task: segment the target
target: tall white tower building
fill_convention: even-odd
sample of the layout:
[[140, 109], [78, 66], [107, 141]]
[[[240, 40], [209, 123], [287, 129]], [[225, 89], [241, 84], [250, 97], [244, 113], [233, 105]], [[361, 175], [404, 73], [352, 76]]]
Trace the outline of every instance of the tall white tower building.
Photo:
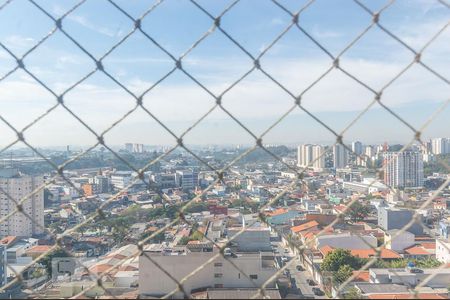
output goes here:
[[308, 167], [313, 169], [319, 171], [323, 170], [325, 166], [325, 156], [321, 154], [324, 152], [324, 147], [319, 145], [311, 145], [300, 145], [298, 148], [298, 166], [303, 167]]
[[450, 153], [450, 140], [447, 138], [435, 138], [431, 140], [431, 147], [432, 153], [437, 155], [441, 154], [445, 154]]
[[411, 151], [405, 151], [403, 152], [386, 152], [384, 155], [384, 183], [394, 188], [415, 188], [423, 186], [423, 158], [421, 152]]
[[[22, 204], [23, 210], [35, 222], [33, 222], [22, 213], [18, 212], [13, 215], [6, 220], [0, 223], [0, 237], [11, 235], [22, 237], [29, 237], [43, 233], [44, 221], [44, 191], [37, 192], [25, 200]], [[16, 203], [7, 196], [8, 195], [17, 202], [24, 198], [43, 184], [43, 177], [28, 176], [21, 173], [17, 169], [9, 168], [7, 169], [0, 169], [0, 217], [4, 217], [16, 210]]]
[[337, 144], [333, 146], [333, 165], [335, 169], [343, 168], [347, 166], [348, 154], [348, 152], [346, 148], [341, 144]]

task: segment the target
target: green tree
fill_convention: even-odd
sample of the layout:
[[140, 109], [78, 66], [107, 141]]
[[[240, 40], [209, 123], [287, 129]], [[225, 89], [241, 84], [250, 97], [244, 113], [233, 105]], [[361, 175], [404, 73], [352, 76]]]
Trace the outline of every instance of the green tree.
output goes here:
[[186, 245], [191, 239], [189, 237], [183, 236], [185, 237], [180, 238], [179, 242], [178, 240], [178, 245]]
[[364, 205], [357, 201], [356, 201], [348, 208], [346, 212], [346, 216], [350, 218], [354, 223], [360, 221], [364, 220], [368, 215], [370, 211], [368, 207]]
[[337, 271], [333, 273], [332, 278], [334, 284], [338, 286], [345, 282], [347, 279], [351, 277], [353, 272], [353, 268], [351, 266], [347, 265], [341, 265]]
[[358, 269], [362, 266], [360, 259], [356, 257], [352, 256], [350, 250], [347, 250], [338, 248], [331, 252], [326, 255], [321, 265], [321, 269], [325, 271], [335, 272], [339, 270], [340, 267], [346, 265], [350, 266], [353, 270]]
[[195, 231], [191, 236], [191, 238], [190, 236], [191, 240], [202, 240], [204, 236], [203, 233], [202, 233], [199, 231]]

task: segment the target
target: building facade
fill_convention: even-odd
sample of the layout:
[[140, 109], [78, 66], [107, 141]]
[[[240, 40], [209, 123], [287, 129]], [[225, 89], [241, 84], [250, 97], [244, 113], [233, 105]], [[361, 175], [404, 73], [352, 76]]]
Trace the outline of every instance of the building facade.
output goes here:
[[191, 169], [187, 169], [189, 170], [180, 170], [176, 171], [176, 179], [178, 186], [182, 188], [184, 190], [191, 190], [196, 189], [194, 188], [198, 186], [198, 171]]
[[446, 154], [450, 153], [450, 139], [448, 138], [435, 138], [431, 140], [431, 152], [436, 155]]
[[[414, 212], [413, 210], [394, 208], [384, 207], [380, 207], [378, 211], [378, 225], [384, 229], [384, 230], [388, 231], [396, 229], [401, 229], [408, 225], [411, 220], [412, 220], [414, 216]], [[423, 228], [420, 223], [414, 223], [408, 228], [405, 230], [416, 235], [423, 235]]]
[[421, 153], [413, 151], [405, 151], [403, 152], [388, 152], [384, 154], [384, 180], [385, 184], [394, 188], [419, 188], [423, 186], [423, 158]]
[[333, 166], [335, 169], [339, 169], [344, 168], [347, 166], [348, 154], [348, 152], [346, 148], [341, 144], [337, 144], [333, 146]]
[[0, 244], [0, 286], [2, 286], [6, 285], [7, 281], [7, 255], [6, 246]]
[[324, 151], [324, 147], [319, 145], [312, 145], [308, 144], [306, 145], [302, 145], [298, 146], [297, 163], [299, 167], [307, 167], [315, 169], [313, 170], [322, 171], [325, 166], [325, 157], [326, 156], [322, 155]]
[[356, 141], [352, 143], [352, 152], [357, 155], [359, 155], [363, 154], [363, 146], [361, 142], [360, 141]]
[[[251, 288], [255, 286], [260, 286], [275, 274], [277, 270], [274, 263], [273, 253], [267, 253], [267, 257], [264, 253], [239, 253], [227, 255], [227, 259], [224, 259], [216, 250], [209, 252], [186, 252], [178, 253], [154, 252], [146, 251], [145, 255], [141, 255], [139, 261], [139, 295], [142, 297], [161, 297], [177, 289], [177, 284], [155, 265], [157, 264], [178, 281], [180, 281], [195, 270], [198, 272], [183, 282], [183, 287], [186, 293], [190, 295], [193, 290], [209, 288]], [[179, 291], [173, 296], [176, 298], [183, 297], [183, 293]], [[275, 287], [275, 283], [273, 282], [266, 287], [271, 288]], [[198, 267], [204, 264], [209, 261], [202, 269], [197, 270]], [[233, 264], [239, 266], [240, 270], [237, 270]]]
[[123, 189], [128, 186], [129, 186], [133, 178], [132, 176], [132, 172], [128, 171], [118, 171], [111, 175], [111, 184], [117, 189]]
[[[0, 224], [0, 237], [8, 236], [10, 235], [24, 237], [29, 237], [43, 233], [44, 223], [44, 190], [42, 189], [26, 199], [22, 203], [23, 210], [30, 218], [21, 213], [16, 213]], [[0, 216], [4, 217], [16, 210], [16, 202], [20, 201], [37, 189], [43, 184], [43, 177], [38, 177], [25, 175], [21, 173], [16, 169], [2, 169], [0, 172]]]

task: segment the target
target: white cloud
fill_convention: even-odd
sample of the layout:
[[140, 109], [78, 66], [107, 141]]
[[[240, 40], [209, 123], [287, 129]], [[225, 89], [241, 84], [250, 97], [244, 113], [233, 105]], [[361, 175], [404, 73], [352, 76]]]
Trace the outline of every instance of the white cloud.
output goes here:
[[16, 50], [20, 49], [22, 50], [27, 49], [34, 45], [36, 43], [34, 39], [33, 38], [20, 35], [9, 35], [11, 36], [7, 36], [4, 40], [4, 44], [5, 42], [6, 46], [12, 48]]
[[70, 14], [67, 18], [75, 22], [84, 27], [101, 34], [110, 37], [117, 37], [122, 35], [123, 31], [120, 30], [114, 31], [109, 28], [103, 26], [99, 26], [93, 23], [83, 16], [79, 15], [74, 15]]

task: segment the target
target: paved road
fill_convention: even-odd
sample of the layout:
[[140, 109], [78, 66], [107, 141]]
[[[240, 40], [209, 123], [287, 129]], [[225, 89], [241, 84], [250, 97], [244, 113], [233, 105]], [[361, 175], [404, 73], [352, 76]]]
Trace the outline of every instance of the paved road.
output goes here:
[[[313, 287], [308, 284], [306, 280], [309, 279], [313, 279], [311, 275], [308, 271], [297, 271], [296, 266], [301, 264], [298, 258], [295, 258], [296, 262], [294, 262], [292, 266], [288, 267], [292, 278], [294, 279], [296, 287], [298, 288], [303, 296], [308, 296], [313, 297], [316, 299], [327, 299], [326, 295], [322, 296], [315, 296], [312, 290]], [[315, 286], [319, 288], [321, 287], [319, 286]]]
[[308, 279], [313, 279], [311, 274], [307, 271], [297, 271], [296, 266], [301, 264], [299, 259], [291, 252], [287, 253], [285, 251], [285, 247], [280, 243], [276, 243], [277, 248], [279, 253], [275, 255], [282, 257], [284, 256], [290, 259], [295, 259], [295, 261], [288, 269], [290, 273], [291, 278], [291, 282], [293, 290], [298, 290], [299, 294], [300, 292], [299, 298], [307, 296], [317, 299], [327, 299], [326, 295], [322, 296], [315, 296], [312, 290], [313, 287], [309, 285], [306, 281]]

